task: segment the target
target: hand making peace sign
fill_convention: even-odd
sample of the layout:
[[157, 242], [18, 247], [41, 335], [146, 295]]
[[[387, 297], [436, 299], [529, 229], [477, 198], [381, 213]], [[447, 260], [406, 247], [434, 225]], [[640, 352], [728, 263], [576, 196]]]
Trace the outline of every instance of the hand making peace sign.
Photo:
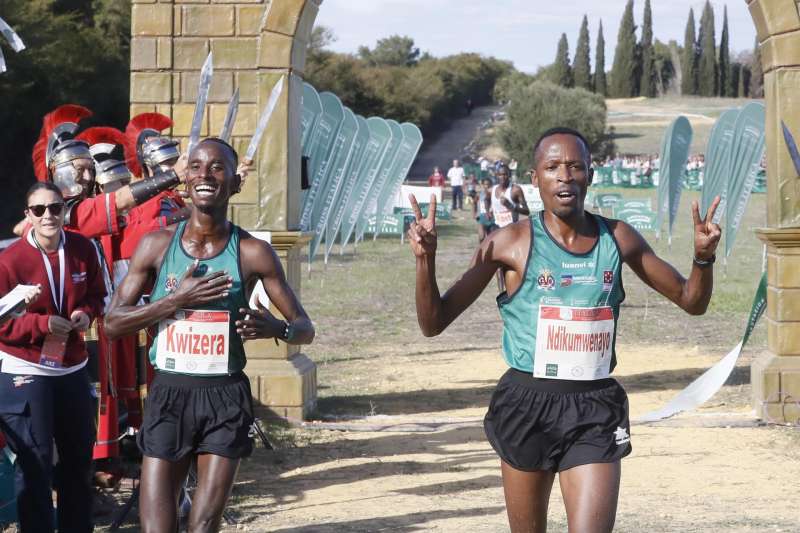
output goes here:
[[411, 223], [408, 233], [408, 237], [412, 250], [416, 257], [421, 258], [428, 256], [434, 256], [437, 245], [437, 236], [435, 220], [436, 206], [437, 204], [435, 195], [431, 195], [428, 216], [423, 218], [422, 212], [415, 197], [412, 193], [409, 197], [415, 216], [415, 221]]
[[720, 197], [716, 196], [706, 214], [705, 218], [701, 219], [699, 213], [699, 206], [697, 201], [693, 201], [692, 206], [692, 211], [694, 223], [694, 237], [695, 257], [702, 261], [708, 261], [713, 257], [721, 236], [721, 230], [719, 225], [713, 222], [714, 215], [720, 203]]

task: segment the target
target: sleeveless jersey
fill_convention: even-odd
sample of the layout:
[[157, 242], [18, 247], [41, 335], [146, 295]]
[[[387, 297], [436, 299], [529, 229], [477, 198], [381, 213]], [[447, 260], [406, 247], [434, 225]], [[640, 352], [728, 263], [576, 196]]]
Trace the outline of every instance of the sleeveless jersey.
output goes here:
[[[491, 191], [491, 208], [493, 212], [495, 224], [499, 227], [502, 228], [509, 225], [517, 220], [517, 214], [506, 207], [503, 204], [496, 194], [499, 185], [495, 185]], [[513, 203], [512, 195], [511, 194], [513, 186], [510, 184], [503, 195], [507, 200]]]
[[[602, 308], [610, 325], [613, 318], [613, 334], [606, 333], [602, 341], [610, 351], [610, 372], [616, 365], [615, 342], [619, 307], [625, 296], [621, 276], [621, 255], [616, 241], [603, 218], [587, 213], [598, 225], [598, 238], [592, 249], [584, 254], [574, 254], [564, 249], [552, 237], [544, 224], [543, 212], [531, 217], [531, 245], [522, 284], [511, 296], [504, 292], [497, 299], [500, 313], [504, 323], [503, 338], [503, 356], [509, 366], [525, 372], [533, 372], [536, 358], [537, 331], [541, 331], [539, 321], [548, 314], [542, 311], [568, 309], [567, 317], [580, 316], [582, 309], [589, 310]], [[601, 340], [584, 333], [573, 334], [567, 327], [547, 329], [548, 338], [539, 341], [550, 343], [559, 349], [594, 350]]]
[[[246, 357], [242, 339], [236, 331], [235, 321], [241, 319], [239, 308], [249, 308], [240, 268], [239, 257], [240, 228], [232, 223], [229, 238], [224, 249], [218, 255], [208, 258], [201, 258], [194, 275], [201, 276], [224, 269], [232, 279], [232, 285], [227, 298], [187, 309], [187, 310], [228, 311], [228, 369], [204, 375], [221, 375], [237, 373], [245, 367]], [[196, 258], [188, 254], [182, 246], [181, 240], [187, 221], [182, 221], [178, 225], [161, 264], [151, 295], [153, 302], [165, 297], [177, 288], [180, 280], [186, 271], [194, 262]], [[180, 372], [173, 368], [161, 368], [156, 363], [159, 338], [169, 332], [160, 329], [153, 341], [149, 354], [151, 364], [160, 371], [190, 374], [190, 372]], [[186, 341], [190, 344], [195, 340], [188, 336]], [[210, 345], [215, 345], [212, 337]]]

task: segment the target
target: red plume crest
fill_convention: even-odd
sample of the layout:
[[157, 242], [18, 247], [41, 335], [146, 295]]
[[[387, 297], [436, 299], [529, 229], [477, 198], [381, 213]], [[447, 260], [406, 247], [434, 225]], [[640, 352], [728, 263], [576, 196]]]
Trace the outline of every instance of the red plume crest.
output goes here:
[[168, 117], [160, 113], [142, 113], [132, 118], [129, 122], [125, 130], [126, 142], [124, 146], [125, 150], [126, 165], [135, 176], [142, 176], [142, 170], [137, 151], [137, 140], [142, 131], [146, 129], [152, 129], [160, 132], [173, 126], [173, 121]]
[[127, 139], [124, 133], [117, 128], [109, 127], [93, 127], [85, 130], [78, 135], [76, 139], [84, 140], [91, 146], [100, 143], [105, 143], [124, 146]]
[[85, 107], [73, 104], [65, 104], [45, 115], [40, 135], [33, 149], [32, 157], [33, 161], [35, 174], [38, 181], [48, 181], [48, 173], [46, 157], [48, 140], [50, 135], [55, 128], [60, 124], [68, 122], [78, 123], [83, 119], [92, 115], [91, 111]]

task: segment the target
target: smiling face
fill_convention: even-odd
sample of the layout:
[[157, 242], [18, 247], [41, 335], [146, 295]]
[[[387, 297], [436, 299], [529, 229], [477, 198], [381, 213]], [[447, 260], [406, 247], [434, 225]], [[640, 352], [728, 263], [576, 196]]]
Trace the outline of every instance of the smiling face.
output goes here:
[[555, 134], [545, 138], [541, 143], [535, 156], [536, 164], [533, 175], [533, 184], [539, 188], [545, 210], [551, 212], [560, 218], [565, 219], [582, 213], [587, 188], [591, 183], [593, 172], [590, 165], [590, 155], [588, 149], [580, 139], [571, 134]]
[[[28, 198], [25, 213], [27, 221], [32, 225], [35, 235], [39, 235], [46, 238], [53, 238], [60, 233], [63, 226], [64, 219], [63, 198], [54, 191], [45, 189], [40, 189], [33, 192]], [[41, 216], [37, 216], [30, 208], [34, 206], [61, 206], [58, 216], [51, 213], [52, 208], [45, 209]]]
[[233, 153], [224, 145], [218, 142], [206, 140], [200, 142], [190, 155], [188, 165], [187, 188], [194, 206], [201, 210], [213, 210], [220, 207], [227, 207], [229, 197], [238, 192], [239, 180], [235, 172], [236, 164]]

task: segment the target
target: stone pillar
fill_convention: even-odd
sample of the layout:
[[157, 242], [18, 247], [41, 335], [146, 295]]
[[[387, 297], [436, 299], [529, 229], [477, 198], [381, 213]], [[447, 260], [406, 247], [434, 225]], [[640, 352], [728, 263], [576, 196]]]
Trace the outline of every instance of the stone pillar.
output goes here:
[[748, 6], [756, 28], [764, 73], [764, 89], [766, 105], [766, 145], [768, 182], [767, 199], [767, 228], [756, 230], [759, 237], [768, 247], [768, 287], [766, 320], [768, 329], [768, 350], [759, 356], [751, 366], [751, 381], [753, 385], [754, 406], [759, 417], [774, 421], [792, 423], [800, 422], [800, 181], [783, 138], [781, 120], [790, 129], [796, 139], [800, 139], [800, 16], [796, 0], [748, 0]]
[[[303, 72], [306, 47], [321, 0], [133, 0], [132, 19], [130, 110], [132, 116], [142, 112], [156, 111], [172, 117], [175, 124], [171, 134], [186, 146], [195, 104], [200, 69], [209, 51], [213, 52], [214, 74], [201, 136], [212, 136], [220, 133], [230, 98], [236, 88], [240, 90], [240, 106], [231, 143], [243, 155], [272, 88], [281, 76], [285, 77], [283, 92], [256, 155], [255, 170], [248, 178], [240, 194], [232, 198], [229, 215], [235, 223], [247, 229], [272, 232], [272, 243], [281, 258], [291, 287], [300, 295], [300, 247], [309, 237], [299, 232], [300, 190], [300, 120]], [[247, 370], [252, 382], [254, 398], [267, 414], [300, 419], [315, 407], [316, 399], [316, 366], [296, 347], [260, 341], [245, 344], [249, 360]]]

